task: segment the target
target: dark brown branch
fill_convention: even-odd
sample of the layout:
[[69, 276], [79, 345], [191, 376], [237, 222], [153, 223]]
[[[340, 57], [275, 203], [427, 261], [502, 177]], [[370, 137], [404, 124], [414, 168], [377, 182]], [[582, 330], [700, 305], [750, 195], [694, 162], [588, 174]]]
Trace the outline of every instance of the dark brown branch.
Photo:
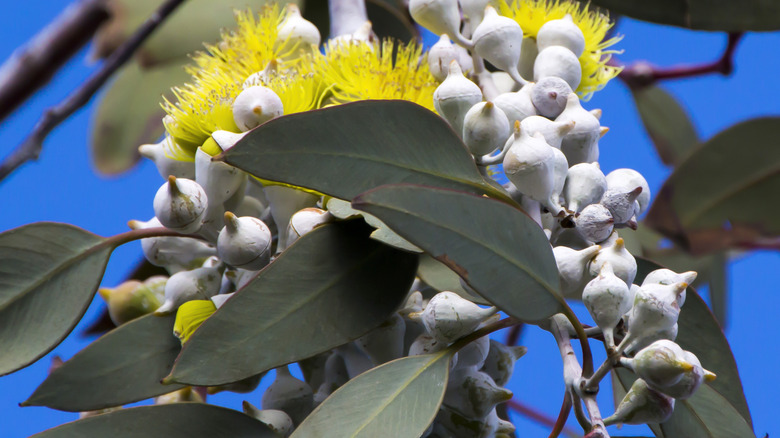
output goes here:
[[635, 89], [645, 87], [651, 85], [660, 80], [676, 79], [683, 78], [700, 76], [713, 73], [719, 73], [723, 75], [728, 75], [732, 73], [734, 67], [733, 60], [736, 47], [743, 35], [742, 31], [737, 33], [729, 33], [727, 45], [720, 58], [712, 62], [698, 65], [688, 66], [679, 66], [664, 68], [656, 67], [646, 62], [641, 61], [625, 67], [618, 77], [631, 88]]
[[524, 324], [520, 323], [510, 328], [506, 338], [505, 344], [509, 346], [514, 346], [518, 343], [520, 335], [521, 335]]
[[110, 56], [96, 73], [58, 105], [47, 110], [36, 125], [31, 135], [0, 164], [0, 181], [25, 162], [37, 159], [41, 151], [43, 142], [51, 131], [89, 101], [92, 97], [119, 68], [128, 61], [142, 44], [184, 0], [168, 0], [157, 10], [137, 29], [135, 33]]
[[48, 25], [23, 47], [17, 50], [0, 68], [0, 120], [5, 118], [39, 89], [48, 83], [56, 72], [90, 40], [97, 30], [111, 16], [104, 0], [84, 0], [67, 7], [53, 22]]
[[[534, 421], [547, 427], [553, 428], [556, 427], [556, 421], [545, 414], [515, 399], [512, 399], [507, 402], [507, 406], [518, 413]], [[575, 438], [580, 436], [576, 431], [564, 426], [562, 429], [564, 435]]]

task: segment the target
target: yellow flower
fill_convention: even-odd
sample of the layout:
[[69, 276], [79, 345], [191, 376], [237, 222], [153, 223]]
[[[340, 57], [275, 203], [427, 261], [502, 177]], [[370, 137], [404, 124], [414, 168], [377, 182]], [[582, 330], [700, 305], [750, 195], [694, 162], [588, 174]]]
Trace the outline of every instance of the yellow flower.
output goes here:
[[585, 50], [579, 59], [582, 69], [582, 80], [576, 91], [580, 97], [586, 100], [590, 98], [592, 94], [604, 87], [608, 81], [617, 76], [621, 68], [607, 64], [613, 54], [621, 51], [607, 49], [621, 40], [622, 36], [614, 37], [604, 41], [606, 34], [613, 24], [606, 15], [590, 10], [586, 6], [574, 1], [564, 0], [497, 0], [500, 14], [515, 20], [521, 27], [525, 36], [535, 38], [542, 25], [548, 21], [561, 18], [570, 13], [574, 22], [580, 28], [585, 38]]
[[195, 330], [209, 317], [217, 311], [216, 307], [211, 300], [191, 300], [183, 304], [178, 308], [174, 323], [174, 335], [178, 337], [182, 344], [186, 343]]

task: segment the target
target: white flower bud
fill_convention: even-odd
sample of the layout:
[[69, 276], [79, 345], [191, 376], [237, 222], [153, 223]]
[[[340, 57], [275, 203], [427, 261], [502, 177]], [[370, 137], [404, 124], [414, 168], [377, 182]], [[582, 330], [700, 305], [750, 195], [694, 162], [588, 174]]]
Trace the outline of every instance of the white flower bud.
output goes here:
[[[320, 199], [320, 197], [307, 192], [286, 186], [276, 185], [270, 185], [265, 188], [265, 193], [270, 205], [271, 214], [278, 230], [286, 230], [290, 223], [292, 216], [297, 212], [305, 208], [314, 207]], [[289, 246], [288, 241], [288, 234], [283, 231], [279, 232], [279, 240], [277, 244], [276, 253], [280, 252], [284, 250]]]
[[468, 18], [473, 30], [483, 19], [485, 9], [489, 4], [491, 0], [459, 0], [459, 3], [464, 16]]
[[490, 348], [484, 364], [481, 370], [491, 377], [497, 385], [504, 386], [508, 383], [512, 376], [515, 366], [515, 362], [527, 352], [527, 348], [520, 346], [507, 346], [498, 341], [490, 339]]
[[415, 22], [437, 35], [446, 34], [451, 36], [461, 44], [467, 47], [471, 46], [471, 42], [465, 39], [460, 32], [461, 19], [457, 0], [410, 0], [408, 4], [410, 14]]
[[625, 282], [627, 287], [630, 287], [636, 275], [637, 269], [636, 260], [625, 247], [625, 241], [621, 238], [617, 238], [613, 244], [606, 243], [602, 244], [602, 248], [590, 264], [590, 274], [595, 277], [601, 270], [603, 264], [607, 262], [611, 264], [614, 274]]
[[537, 109], [533, 104], [531, 98], [531, 93], [534, 83], [528, 83], [518, 91], [499, 94], [492, 102], [506, 114], [511, 128], [516, 120], [522, 122], [526, 118], [537, 114]]
[[584, 304], [596, 323], [602, 329], [607, 349], [614, 348], [614, 329], [624, 314], [631, 309], [633, 303], [629, 301], [630, 292], [627, 284], [615, 275], [609, 262], [604, 262], [598, 276], [589, 282], [584, 288], [582, 298]]
[[544, 78], [551, 77], [557, 77], [563, 79], [569, 85], [572, 90], [576, 90], [581, 81], [582, 75], [582, 69], [577, 57], [570, 49], [560, 46], [549, 46], [544, 49], [539, 51], [534, 63], [534, 80], [537, 82]]
[[517, 68], [522, 78], [533, 78], [534, 74], [534, 64], [539, 51], [535, 38], [529, 37], [524, 37], [521, 44], [521, 56]]
[[590, 278], [587, 267], [590, 262], [602, 248], [598, 245], [594, 245], [580, 250], [575, 250], [566, 246], [557, 246], [553, 248], [553, 252], [557, 266], [561, 283], [561, 293], [565, 298], [574, 299], [581, 299], [583, 287]]
[[291, 417], [281, 410], [267, 409], [260, 410], [255, 407], [245, 400], [243, 403], [243, 409], [244, 413], [256, 419], [265, 425], [276, 434], [281, 437], [288, 437], [294, 429], [294, 425]]
[[512, 392], [499, 386], [486, 374], [477, 370], [473, 367], [455, 369], [450, 375], [443, 401], [443, 405], [459, 413], [465, 417], [474, 420], [484, 419], [497, 404], [507, 401], [512, 398]]
[[447, 34], [442, 34], [439, 39], [428, 51], [427, 59], [430, 71], [437, 81], [443, 81], [447, 76], [449, 72], [449, 65], [454, 61], [459, 61], [459, 52], [451, 42]]
[[[557, 77], [550, 76], [543, 78], [536, 82], [531, 90], [531, 99], [539, 115], [553, 119], [559, 116], [564, 110], [567, 104], [567, 100], [570, 95], [574, 95], [572, 89], [566, 81]], [[561, 121], [569, 121], [565, 119]]]
[[396, 313], [378, 327], [355, 341], [356, 346], [368, 356], [373, 361], [374, 365], [380, 365], [386, 362], [402, 357], [404, 352], [404, 333], [406, 324], [404, 320], [400, 315]]
[[652, 387], [656, 389], [673, 385], [679, 382], [685, 373], [693, 369], [694, 365], [686, 361], [684, 357], [684, 350], [671, 340], [658, 340], [641, 350], [632, 358], [620, 358], [621, 364], [632, 370]]
[[286, 17], [283, 23], [278, 26], [276, 45], [278, 46], [277, 51], [286, 57], [294, 58], [299, 56], [298, 50], [307, 52], [311, 52], [317, 48], [322, 40], [319, 31], [315, 25], [302, 17], [298, 6], [294, 4], [288, 4]]
[[205, 152], [202, 147], [197, 149], [195, 157], [196, 175], [196, 180], [207, 194], [209, 202], [209, 217], [213, 214], [222, 214], [221, 206], [227, 201], [243, 189], [247, 176], [244, 172], [226, 163], [219, 161], [212, 161], [212, 156]]
[[675, 400], [649, 387], [645, 381], [641, 379], [637, 379], [622, 400], [613, 415], [604, 419], [604, 424], [609, 426], [615, 424], [633, 424], [662, 423], [670, 418], [674, 409]]
[[598, 148], [598, 141], [601, 135], [601, 127], [598, 119], [590, 112], [582, 108], [580, 101], [576, 94], [572, 93], [567, 96], [565, 108], [557, 117], [555, 121], [574, 121], [575, 125], [573, 129], [564, 136], [561, 147], [570, 164], [573, 165], [585, 162], [594, 162], [598, 160], [599, 153]]
[[333, 221], [334, 217], [326, 211], [318, 208], [309, 207], [298, 211], [291, 218], [287, 230], [287, 245], [289, 246], [302, 236], [310, 232], [315, 228], [319, 226]]
[[638, 172], [632, 169], [622, 168], [610, 172], [606, 177], [608, 187], [611, 189], [621, 190], [625, 192], [630, 191], [640, 186], [642, 190], [637, 199], [640, 209], [635, 213], [638, 215], [645, 211], [649, 205], [651, 194], [649, 186], [644, 177]]
[[599, 202], [607, 188], [607, 182], [597, 163], [581, 163], [573, 165], [569, 168], [563, 194], [567, 207], [571, 211], [575, 213], [580, 213], [585, 207]]
[[461, 368], [466, 367], [473, 367], [476, 369], [480, 369], [484, 364], [490, 349], [490, 341], [489, 336], [486, 335], [471, 342], [458, 351], [458, 358], [457, 367]]
[[471, 107], [477, 103], [482, 101], [482, 93], [479, 87], [473, 82], [465, 77], [462, 72], [458, 62], [452, 61], [449, 66], [449, 72], [446, 79], [437, 87], [433, 94], [434, 106], [436, 110], [443, 118], [449, 122], [455, 132], [459, 134], [463, 133], [463, 123], [465, 115]]
[[195, 167], [193, 162], [183, 161], [177, 160], [169, 157], [174, 149], [173, 140], [170, 136], [166, 136], [163, 140], [155, 144], [146, 144], [139, 146], [138, 150], [141, 155], [153, 161], [159, 173], [163, 178], [167, 178], [172, 175], [178, 178], [195, 179]]
[[519, 85], [525, 85], [527, 81], [521, 77], [517, 69], [521, 53], [523, 36], [523, 32], [519, 24], [510, 18], [501, 16], [492, 6], [487, 6], [484, 13], [484, 17], [478, 26], [474, 29], [472, 39], [476, 53], [499, 69], [508, 73]]
[[612, 234], [614, 227], [614, 221], [608, 209], [600, 204], [590, 204], [581, 211], [579, 215], [575, 217], [574, 221], [577, 231], [582, 237], [588, 241], [596, 243], [604, 241]]
[[155, 196], [153, 204], [156, 218], [166, 227], [184, 233], [192, 233], [200, 229], [208, 204], [206, 193], [197, 182], [187, 179], [169, 176], [168, 181], [159, 188]]
[[585, 39], [583, 33], [574, 22], [571, 15], [567, 14], [564, 18], [548, 21], [542, 25], [537, 34], [537, 44], [540, 51], [552, 46], [561, 46], [570, 50], [576, 57], [580, 57], [584, 51], [585, 47]]
[[220, 231], [217, 243], [217, 250], [220, 258], [226, 263], [235, 267], [255, 271], [263, 268], [269, 263], [272, 239], [272, 233], [262, 220], [252, 217], [238, 217], [227, 211], [224, 216], [225, 227]]
[[430, 300], [420, 316], [423, 323], [428, 333], [435, 338], [446, 343], [450, 343], [472, 332], [479, 326], [481, 322], [495, 314], [497, 310], [495, 307], [482, 308], [452, 292], [446, 291], [437, 294]]
[[560, 149], [563, 136], [573, 129], [575, 124], [572, 122], [563, 122], [553, 121], [545, 117], [535, 115], [524, 118], [521, 122], [521, 129], [532, 134], [538, 132], [542, 134], [549, 145], [555, 148]]
[[188, 301], [195, 300], [206, 300], [219, 293], [221, 283], [222, 275], [219, 267], [202, 267], [187, 271], [181, 271], [171, 276], [166, 283], [165, 288], [165, 302], [156, 310], [155, 314], [167, 314], [176, 310], [182, 304]]
[[639, 343], [648, 345], [657, 340], [664, 338], [666, 333], [677, 323], [680, 312], [676, 297], [687, 287], [687, 283], [676, 283], [671, 285], [650, 284], [640, 287], [636, 292], [632, 309], [629, 314], [629, 327], [627, 335], [629, 339], [626, 349], [635, 349]]
[[[167, 237], [154, 237], [141, 239], [142, 249], [147, 260], [152, 264], [156, 266], [166, 267], [171, 271], [177, 271], [191, 266], [193, 262], [216, 254], [216, 249], [207, 243], [195, 238], [165, 236]], [[162, 227], [162, 225], [156, 217], [147, 222], [143, 222], [132, 220], [127, 224], [133, 229], [141, 229], [157, 227]]]
[[[564, 215], [564, 208], [560, 205], [561, 194], [563, 190], [569, 166], [565, 156], [559, 149], [553, 147], [552, 150], [554, 155], [553, 178], [553, 188], [550, 196], [547, 201], [542, 203], [554, 216], [560, 216]], [[541, 134], [537, 132], [536, 136], [540, 136]]]
[[281, 116], [284, 112], [282, 101], [274, 91], [267, 87], [258, 85], [246, 88], [236, 97], [232, 107], [234, 120], [237, 126], [243, 131], [248, 131], [274, 118]]
[[313, 409], [313, 391], [309, 385], [291, 375], [286, 365], [276, 369], [276, 377], [274, 381], [263, 394], [262, 399], [262, 406], [263, 410], [279, 410], [284, 412], [289, 415], [295, 425], [299, 425]]
[[661, 392], [671, 397], [683, 400], [691, 397], [698, 389], [704, 381], [712, 381], [716, 378], [715, 374], [703, 368], [697, 357], [692, 353], [688, 351], [683, 351], [683, 355], [682, 359], [692, 367], [683, 373], [682, 378], [677, 382], [671, 385], [656, 388]]
[[503, 161], [504, 170], [507, 177], [517, 188], [519, 192], [541, 203], [548, 203], [553, 192], [555, 183], [555, 168], [556, 160], [554, 149], [546, 143], [542, 135], [538, 133], [533, 136], [521, 129], [519, 122], [515, 122], [515, 131], [512, 144]]
[[466, 114], [464, 118], [463, 136], [463, 140], [473, 155], [480, 156], [489, 154], [497, 149], [505, 143], [511, 132], [509, 122], [503, 111], [491, 102], [479, 102], [472, 107]]
[[600, 202], [603, 205], [609, 210], [614, 220], [616, 225], [627, 224], [635, 215], [635, 206], [639, 206], [635, 199], [641, 194], [642, 188], [641, 186], [632, 189], [626, 192], [621, 189], [616, 189], [608, 188], [604, 194]]
[[[668, 285], [683, 282], [690, 285], [696, 280], [698, 274], [694, 271], [689, 271], [678, 274], [668, 269], [663, 268], [652, 271], [648, 274], [643, 281], [642, 285], [657, 284]], [[683, 291], [677, 295], [677, 300], [679, 307], [683, 307], [686, 296], [686, 291]]]

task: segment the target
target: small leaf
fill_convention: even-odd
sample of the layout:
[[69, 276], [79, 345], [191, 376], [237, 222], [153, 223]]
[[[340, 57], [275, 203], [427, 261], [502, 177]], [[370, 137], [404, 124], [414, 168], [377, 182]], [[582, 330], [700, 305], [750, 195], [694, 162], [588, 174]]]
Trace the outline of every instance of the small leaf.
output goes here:
[[458, 137], [444, 120], [432, 112], [411, 102], [394, 100], [373, 100], [356, 102], [277, 118], [254, 129], [224, 154], [225, 161], [260, 178], [300, 186], [342, 199], [351, 200], [359, 194], [384, 184], [409, 183], [460, 190], [480, 195], [485, 194], [502, 199], [509, 199], [502, 191], [486, 182], [479, 173], [471, 155]]
[[81, 318], [89, 305], [100, 283], [114, 243], [74, 226], [56, 223], [34, 223], [0, 234], [0, 352], [0, 375], [4, 375], [29, 365], [56, 347], [72, 330]]
[[780, 148], [772, 147], [776, 140], [780, 118], [762, 118], [740, 123], [718, 134], [691, 153], [684, 162], [679, 165], [665, 183], [647, 215], [646, 223], [690, 251], [698, 254], [717, 251], [735, 246], [759, 243], [764, 239], [772, 239], [780, 235], [780, 203], [772, 202], [780, 185]]
[[23, 405], [28, 406], [43, 406], [73, 412], [97, 410], [131, 403], [180, 389], [181, 385], [162, 385], [159, 381], [168, 374], [180, 349], [180, 341], [172, 334], [174, 315], [163, 317], [148, 315], [129, 322], [113, 330], [97, 340], [52, 372]]
[[197, 329], [184, 347], [171, 375], [173, 381], [197, 385], [216, 385], [230, 383], [288, 363], [307, 358], [358, 338], [379, 325], [401, 306], [416, 273], [417, 255], [394, 249], [368, 238], [369, 227], [359, 221], [346, 221], [319, 227], [299, 239], [251, 282], [239, 291]]
[[676, 98], [658, 86], [649, 86], [631, 91], [644, 126], [654, 144], [659, 155], [664, 163], [673, 166], [679, 164], [689, 151], [698, 144], [698, 136], [686, 112], [679, 103]]
[[489, 305], [488, 301], [481, 297], [473, 295], [463, 288], [460, 282], [460, 277], [453, 271], [443, 263], [426, 254], [420, 255], [417, 275], [424, 282], [439, 292], [444, 291], [449, 291], [454, 292], [462, 297], [479, 304]]
[[306, 418], [293, 434], [291, 438], [346, 438], [371, 438], [375, 437], [416, 438], [422, 435], [433, 420], [442, 402], [447, 383], [451, 351], [446, 350], [433, 354], [406, 357], [392, 361], [366, 372], [351, 380], [332, 394]]
[[217, 406], [199, 403], [177, 403], [173, 404], [136, 407], [90, 417], [62, 425], [32, 436], [31, 438], [76, 438], [91, 437], [136, 438], [140, 437], [155, 438], [208, 438], [219, 437], [242, 438], [279, 438], [268, 427], [254, 418], [237, 411]]
[[558, 270], [548, 240], [540, 227], [523, 212], [502, 202], [455, 191], [403, 184], [386, 186], [362, 194], [353, 201], [353, 207], [376, 216], [403, 237], [421, 248], [454, 271], [482, 296], [508, 314], [524, 321], [539, 321], [561, 311]]

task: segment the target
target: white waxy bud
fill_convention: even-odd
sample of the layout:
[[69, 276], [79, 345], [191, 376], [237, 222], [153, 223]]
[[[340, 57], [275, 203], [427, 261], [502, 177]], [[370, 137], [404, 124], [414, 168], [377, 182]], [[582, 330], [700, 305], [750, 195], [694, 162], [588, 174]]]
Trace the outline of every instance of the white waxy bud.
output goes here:
[[458, 58], [457, 60], [463, 72], [469, 72], [474, 71], [474, 65], [472, 56], [466, 48], [459, 46], [455, 46], [456, 50], [458, 54]]
[[625, 192], [630, 191], [640, 186], [642, 190], [637, 199], [640, 209], [635, 213], [638, 215], [645, 211], [649, 205], [651, 194], [649, 186], [644, 177], [638, 172], [632, 169], [622, 168], [610, 172], [606, 177], [608, 188], [611, 189], [621, 190]]
[[146, 144], [139, 146], [138, 150], [141, 155], [153, 161], [159, 173], [163, 178], [167, 178], [172, 175], [178, 178], [195, 179], [195, 167], [193, 162], [183, 161], [177, 160], [169, 157], [173, 152], [174, 147], [173, 140], [170, 136], [166, 136], [163, 140], [155, 144]]
[[319, 45], [321, 41], [321, 36], [316, 26], [301, 16], [298, 6], [294, 4], [288, 4], [286, 18], [277, 28], [276, 51], [283, 54], [283, 56], [293, 58], [299, 56], [298, 51], [303, 51], [309, 53], [315, 50]]
[[207, 300], [219, 293], [222, 278], [221, 267], [204, 267], [198, 268], [188, 271], [181, 271], [171, 276], [166, 283], [165, 288], [165, 302], [156, 310], [155, 314], [167, 314], [173, 312], [183, 303], [193, 300]]
[[534, 66], [534, 80], [538, 82], [543, 78], [552, 77], [562, 78], [569, 85], [572, 90], [576, 90], [580, 83], [582, 78], [582, 69], [577, 57], [570, 49], [560, 46], [550, 46], [540, 51], [535, 59]]
[[374, 365], [380, 365], [386, 362], [402, 357], [404, 353], [404, 334], [406, 325], [403, 317], [396, 313], [378, 327], [355, 341], [356, 346], [368, 356], [373, 361]]
[[545, 77], [536, 82], [531, 90], [531, 99], [533, 104], [537, 110], [539, 115], [552, 119], [558, 117], [564, 110], [567, 104], [567, 100], [570, 95], [575, 95], [567, 82], [560, 78], [551, 76]]
[[443, 401], [444, 405], [467, 418], [474, 420], [484, 419], [497, 404], [507, 401], [512, 398], [512, 392], [499, 386], [485, 373], [478, 371], [473, 367], [455, 369], [450, 375]]
[[571, 15], [569, 14], [560, 19], [551, 20], [542, 25], [538, 32], [536, 40], [539, 50], [543, 50], [551, 46], [561, 46], [566, 48], [572, 52], [576, 57], [580, 57], [584, 51], [585, 47], [585, 39], [583, 33], [574, 22]]
[[220, 231], [217, 243], [217, 250], [220, 258], [226, 263], [232, 266], [252, 271], [260, 270], [270, 262], [272, 235], [270, 229], [260, 219], [253, 217], [238, 217], [230, 212], [226, 212], [224, 216], [225, 227]]
[[662, 423], [669, 419], [673, 413], [675, 401], [674, 399], [655, 390], [649, 387], [645, 381], [641, 379], [637, 379], [622, 400], [613, 415], [604, 419], [604, 424], [608, 426], [616, 424], [633, 424]]
[[601, 127], [598, 119], [590, 112], [581, 107], [580, 101], [576, 94], [572, 93], [567, 96], [565, 108], [556, 118], [557, 121], [574, 121], [576, 126], [567, 134], [564, 137], [561, 148], [571, 165], [587, 162], [594, 162], [598, 160], [599, 153], [598, 146], [598, 141], [601, 135]]
[[474, 156], [480, 156], [489, 154], [497, 149], [505, 143], [511, 132], [509, 122], [503, 111], [491, 102], [479, 102], [472, 107], [465, 115], [462, 137], [464, 142]]
[[509, 122], [513, 126], [515, 121], [522, 121], [526, 118], [537, 114], [537, 109], [533, 104], [531, 98], [531, 93], [534, 83], [528, 83], [519, 90], [520, 91], [499, 94], [492, 102], [505, 113]]
[[437, 294], [428, 302], [420, 317], [428, 333], [437, 339], [446, 343], [450, 343], [472, 332], [485, 320], [497, 312], [496, 307], [482, 308], [452, 292], [445, 291]]
[[268, 206], [258, 199], [251, 196], [244, 196], [243, 198], [234, 211], [234, 214], [240, 217], [247, 216], [262, 218], [268, 211]]
[[492, 6], [487, 6], [482, 20], [473, 32], [472, 38], [475, 53], [499, 69], [506, 72], [520, 85], [525, 85], [527, 81], [521, 77], [517, 69], [521, 54], [523, 35], [523, 31], [518, 23], [510, 18], [501, 16]]
[[287, 230], [287, 245], [289, 246], [302, 236], [310, 232], [315, 228], [321, 225], [329, 223], [333, 221], [334, 217], [326, 211], [318, 208], [310, 207], [297, 211], [291, 218]]
[[[626, 347], [625, 351], [629, 353], [634, 353], [650, 345], [654, 342], [660, 340], [668, 340], [673, 341], [676, 339], [679, 329], [678, 323], [674, 323], [671, 327], [645, 331], [633, 336], [633, 339], [630, 344]], [[630, 321], [631, 311], [629, 311], [625, 317], [624, 315], [624, 321], [626, 321], [626, 327], [628, 327], [628, 322]], [[635, 293], [633, 297], [637, 297]]]
[[[106, 302], [110, 319], [118, 326], [144, 315], [151, 313], [157, 309], [164, 298], [160, 292], [160, 288], [164, 290], [164, 285], [167, 281], [167, 277], [162, 276], [152, 277], [143, 283], [136, 280], [130, 280], [126, 281], [115, 288], [99, 288], [98, 293]], [[148, 280], [152, 280], [150, 284]]]
[[358, 348], [354, 342], [350, 342], [337, 348], [336, 350], [342, 357], [350, 378], [353, 378], [374, 367], [372, 360], [362, 350]]
[[408, 297], [405, 303], [402, 307], [398, 312], [401, 316], [406, 318], [409, 314], [422, 312], [424, 308], [423, 303], [423, 297], [421, 291], [413, 291]]
[[427, 59], [430, 71], [437, 81], [443, 81], [447, 76], [449, 72], [449, 65], [454, 61], [459, 61], [459, 52], [454, 44], [450, 40], [448, 34], [442, 34], [439, 39], [428, 51]]
[[555, 157], [554, 148], [547, 144], [541, 134], [530, 136], [528, 132], [522, 130], [519, 122], [515, 122], [515, 130], [512, 143], [503, 161], [504, 170], [507, 177], [517, 188], [520, 193], [541, 203], [548, 203], [553, 192], [555, 181]]
[[493, 72], [489, 72], [498, 94], [513, 92], [517, 84], [515, 82], [508, 74], [502, 71], [497, 71]]
[[176, 403], [192, 402], [203, 403], [204, 401], [201, 395], [197, 392], [193, 390], [193, 388], [188, 386], [172, 392], [158, 396], [154, 398], [154, 405], [164, 405]]
[[598, 203], [601, 199], [607, 188], [607, 182], [605, 177], [597, 163], [581, 163], [573, 165], [569, 168], [563, 194], [567, 208], [574, 213], [579, 213], [586, 207], [592, 204]]
[[451, 36], [461, 44], [467, 47], [471, 47], [471, 42], [465, 38], [460, 32], [461, 19], [458, 4], [458, 0], [410, 0], [408, 4], [410, 14], [415, 22], [437, 35], [446, 34]]
[[[270, 205], [271, 215], [278, 230], [286, 230], [289, 226], [292, 216], [297, 212], [305, 208], [315, 207], [320, 197], [304, 191], [289, 187], [278, 185], [270, 185], [265, 188], [265, 193]], [[276, 251], [278, 253], [284, 250], [289, 246], [287, 233], [280, 231]]]
[[459, 0], [459, 3], [464, 16], [468, 18], [472, 29], [483, 20], [485, 9], [489, 4], [491, 0]]
[[620, 189], [616, 189], [608, 188], [601, 199], [600, 203], [606, 207], [611, 213], [616, 225], [625, 224], [630, 221], [635, 214], [635, 202], [637, 198], [641, 193], [642, 186], [634, 188], [627, 192]]
[[504, 386], [508, 383], [512, 376], [515, 366], [515, 362], [527, 352], [527, 348], [520, 346], [508, 346], [496, 340], [490, 340], [490, 348], [484, 364], [481, 370], [491, 377], [497, 385]]
[[[690, 285], [696, 280], [698, 274], [694, 271], [688, 271], [679, 274], [665, 268], [652, 271], [648, 274], [643, 281], [642, 285], [649, 284], [659, 284], [666, 285], [683, 282]], [[686, 292], [684, 291], [677, 295], [677, 301], [680, 308], [684, 305], [686, 297]]]
[[212, 138], [223, 151], [226, 151], [230, 149], [247, 134], [247, 132], [239, 133], [235, 133], [228, 131], [223, 130], [219, 130], [212, 133]]
[[578, 233], [585, 239], [591, 242], [599, 243], [605, 240], [612, 234], [614, 227], [614, 221], [608, 209], [600, 204], [591, 204], [581, 210], [579, 215], [575, 217], [574, 222]]
[[693, 369], [694, 365], [686, 361], [684, 357], [684, 350], [673, 341], [665, 340], [658, 340], [641, 350], [632, 358], [621, 358], [620, 361], [622, 365], [630, 369], [651, 386], [656, 389], [673, 385], [680, 381], [685, 373]]
[[534, 72], [534, 64], [539, 51], [535, 38], [529, 37], [524, 37], [521, 44], [521, 56], [517, 66], [519, 74], [524, 78], [533, 78]]
[[615, 348], [614, 335], [614, 329], [624, 314], [631, 309], [633, 302], [629, 301], [630, 291], [626, 283], [615, 275], [609, 262], [605, 262], [602, 266], [599, 275], [588, 283], [583, 290], [582, 299], [584, 304], [596, 323], [602, 329], [607, 349]]
[[410, 356], [420, 355], [434, 353], [440, 351], [449, 345], [445, 342], [441, 341], [426, 333], [423, 333], [418, 336], [411, 345], [407, 354]]
[[640, 342], [646, 345], [663, 338], [667, 331], [677, 324], [680, 312], [676, 299], [677, 295], [686, 289], [687, 283], [677, 283], [670, 285], [651, 284], [640, 287], [636, 292], [632, 309], [629, 314], [629, 327], [627, 335], [631, 340], [627, 345], [627, 349], [635, 349]]
[[630, 288], [636, 275], [637, 269], [636, 260], [625, 247], [625, 241], [621, 238], [617, 238], [612, 245], [603, 244], [602, 248], [590, 264], [590, 274], [595, 277], [601, 270], [603, 264], [607, 262], [611, 264], [614, 274], [626, 283], [626, 286]]
[[691, 397], [698, 389], [704, 381], [712, 381], [716, 379], [716, 375], [702, 367], [700, 362], [694, 354], [688, 351], [683, 351], [682, 358], [685, 362], [691, 365], [691, 369], [684, 372], [682, 378], [677, 382], [668, 386], [655, 388], [669, 396], [683, 400]]
[[[155, 266], [165, 267], [172, 271], [176, 271], [190, 267], [196, 261], [216, 254], [216, 249], [207, 243], [198, 239], [183, 237], [153, 237], [141, 239], [142, 249], [147, 260]], [[143, 222], [132, 220], [127, 223], [133, 229], [141, 229], [157, 227], [162, 227], [162, 225], [156, 217], [147, 222]]]
[[221, 293], [210, 298], [210, 299], [214, 304], [217, 309], [221, 308], [225, 303], [227, 300], [233, 296], [235, 292], [231, 292], [233, 293]]
[[489, 336], [486, 335], [471, 342], [458, 351], [458, 358], [457, 367], [461, 368], [466, 367], [473, 367], [479, 370], [484, 364], [490, 349], [490, 341]]
[[521, 129], [527, 132], [532, 133], [540, 132], [544, 137], [546, 142], [551, 146], [555, 148], [560, 149], [562, 139], [564, 135], [571, 131], [574, 127], [574, 122], [561, 122], [553, 121], [545, 117], [536, 115], [532, 115], [521, 120]]
[[473, 82], [464, 76], [458, 62], [452, 61], [449, 66], [449, 71], [447, 77], [436, 89], [433, 94], [434, 106], [437, 111], [452, 127], [455, 132], [459, 134], [463, 133], [463, 123], [465, 115], [471, 107], [477, 103], [482, 101], [482, 93], [479, 87]]
[[278, 64], [277, 60], [271, 60], [263, 70], [253, 73], [246, 78], [242, 84], [242, 89], [246, 89], [255, 86], [264, 86], [278, 74]]
[[[547, 202], [542, 203], [554, 216], [563, 216], [565, 213], [564, 209], [561, 205], [560, 201], [568, 171], [569, 166], [565, 156], [559, 149], [553, 147], [554, 160], [553, 173], [553, 190]], [[539, 132], [535, 135], [541, 135]]]
[[267, 426], [272, 431], [277, 435], [281, 437], [289, 437], [294, 429], [293, 420], [284, 411], [272, 409], [265, 409], [261, 410], [252, 405], [248, 401], [243, 401], [243, 412], [247, 415], [256, 419]]
[[276, 376], [274, 381], [263, 394], [261, 401], [263, 410], [273, 409], [282, 411], [289, 415], [295, 425], [299, 425], [313, 409], [313, 392], [310, 386], [306, 383], [296, 378], [291, 375], [286, 365], [276, 369]]
[[218, 161], [212, 161], [212, 156], [205, 152], [202, 147], [197, 149], [195, 157], [196, 175], [196, 180], [206, 192], [209, 202], [209, 216], [213, 214], [222, 214], [220, 207], [227, 201], [236, 195], [244, 186], [247, 176], [244, 172], [226, 163]]
[[561, 283], [561, 292], [565, 298], [574, 299], [581, 299], [583, 287], [591, 277], [588, 274], [588, 265], [591, 261], [602, 248], [598, 245], [593, 245], [578, 251], [566, 246], [557, 246], [553, 248], [553, 253], [555, 257]]
[[319, 404], [333, 392], [349, 380], [349, 373], [347, 369], [346, 364], [341, 354], [337, 351], [333, 351], [327, 358], [325, 362], [323, 382], [319, 386], [317, 391], [314, 395], [314, 400], [315, 406]]
[[170, 229], [184, 233], [193, 233], [200, 229], [208, 204], [206, 193], [198, 183], [192, 180], [176, 177], [171, 175], [166, 183], [159, 188], [155, 196], [153, 203], [155, 215], [162, 225]]
[[244, 89], [236, 98], [232, 106], [234, 120], [237, 126], [243, 131], [248, 131], [274, 118], [281, 116], [284, 112], [282, 101], [276, 93], [271, 89], [261, 85], [257, 85]]

